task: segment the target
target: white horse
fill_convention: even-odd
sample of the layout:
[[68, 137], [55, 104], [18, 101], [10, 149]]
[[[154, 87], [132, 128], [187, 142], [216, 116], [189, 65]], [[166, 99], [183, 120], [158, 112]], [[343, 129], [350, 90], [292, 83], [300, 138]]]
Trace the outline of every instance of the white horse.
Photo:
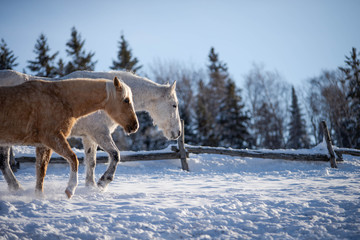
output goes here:
[[[171, 86], [158, 84], [148, 79], [140, 77], [129, 72], [119, 71], [103, 72], [77, 71], [66, 76], [60, 79], [79, 78], [98, 78], [113, 79], [116, 75], [132, 89], [134, 105], [136, 111], [147, 111], [153, 119], [155, 124], [162, 130], [166, 138], [171, 139], [177, 139], [181, 133], [180, 120], [178, 108], [178, 102], [175, 89], [176, 87], [176, 81]], [[98, 145], [108, 153], [110, 158], [110, 165], [116, 165], [120, 159], [119, 151], [114, 142], [111, 135], [118, 125], [101, 111], [92, 114], [78, 120], [71, 132], [71, 136], [78, 136], [82, 138], [85, 152], [86, 176], [85, 184], [88, 186], [95, 186], [95, 181], [94, 172], [96, 164], [96, 150]], [[36, 79], [45, 79], [23, 74], [9, 70], [4, 70], [0, 72], [0, 86], [10, 76], [17, 81], [24, 81]], [[98, 182], [98, 186], [104, 188], [113, 180], [114, 172], [114, 168], [108, 168]]]

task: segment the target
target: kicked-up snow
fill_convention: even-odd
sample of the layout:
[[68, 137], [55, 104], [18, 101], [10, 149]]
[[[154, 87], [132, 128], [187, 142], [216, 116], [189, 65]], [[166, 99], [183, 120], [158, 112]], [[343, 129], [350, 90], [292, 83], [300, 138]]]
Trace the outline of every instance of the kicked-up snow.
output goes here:
[[[338, 164], [338, 169], [332, 169], [329, 162], [302, 162], [232, 157], [210, 154], [190, 155], [189, 164], [191, 172], [185, 172], [180, 169], [180, 160], [121, 163], [118, 167], [115, 179], [104, 192], [84, 186], [85, 173], [83, 164], [79, 169], [79, 186], [73, 198], [69, 200], [64, 193], [68, 178], [69, 168], [67, 164], [50, 164], [45, 181], [45, 194], [43, 198], [36, 197], [34, 192], [35, 180], [35, 171], [34, 164], [22, 164], [16, 175], [23, 187], [23, 192], [9, 193], [4, 177], [0, 174], [0, 239], [360, 239], [360, 158], [344, 155], [345, 161]], [[107, 164], [98, 164], [95, 175], [99, 178], [106, 169]]]

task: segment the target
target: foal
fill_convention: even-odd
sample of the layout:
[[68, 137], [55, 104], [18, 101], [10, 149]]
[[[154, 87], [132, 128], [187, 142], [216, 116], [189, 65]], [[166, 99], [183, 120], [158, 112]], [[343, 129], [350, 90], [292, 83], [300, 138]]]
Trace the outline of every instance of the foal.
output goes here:
[[[69, 199], [73, 195], [78, 183], [77, 173], [78, 169], [78, 160], [75, 154], [71, 149], [66, 139], [77, 119], [98, 110], [104, 110], [113, 120], [124, 128], [127, 133], [137, 132], [138, 123], [133, 104], [131, 90], [125, 83], [120, 82], [116, 76], [112, 82], [104, 79], [100, 80], [81, 79], [52, 82], [44, 81], [30, 81], [14, 87], [0, 87], [0, 144], [4, 153], [8, 152], [9, 146], [14, 145], [35, 145], [37, 158], [36, 167], [37, 180], [36, 185], [36, 192], [43, 192], [43, 182], [52, 151], [56, 152], [68, 160], [71, 169], [69, 181], [65, 192]], [[8, 158], [0, 157], [0, 168], [10, 188], [14, 190], [19, 189], [20, 185], [11, 171]]]

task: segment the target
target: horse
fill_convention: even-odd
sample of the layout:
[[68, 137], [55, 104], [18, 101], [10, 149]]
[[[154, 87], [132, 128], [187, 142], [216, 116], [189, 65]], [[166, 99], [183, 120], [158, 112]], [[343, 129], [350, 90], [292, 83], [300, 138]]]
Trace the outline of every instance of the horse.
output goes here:
[[131, 89], [116, 77], [112, 81], [101, 79], [71, 79], [60, 81], [28, 81], [20, 85], [4, 87], [0, 87], [0, 145], [2, 154], [0, 158], [0, 168], [11, 191], [21, 188], [10, 168], [8, 158], [9, 149], [11, 145], [32, 145], [36, 147], [36, 171], [37, 179], [35, 189], [37, 193], [43, 193], [43, 183], [50, 157], [53, 151], [64, 157], [70, 163], [70, 176], [65, 192], [68, 198], [72, 197], [78, 184], [78, 160], [66, 139], [69, 135], [76, 120], [98, 110], [104, 110], [114, 122], [122, 126], [128, 134], [136, 132], [138, 128], [138, 121], [134, 107]]
[[[172, 85], [166, 84], [158, 84], [146, 78], [143, 78], [130, 72], [120, 71], [103, 72], [81, 71], [76, 71], [60, 79], [77, 78], [99, 78], [112, 79], [117, 75], [132, 89], [135, 111], [147, 111], [153, 119], [153, 123], [159, 127], [163, 132], [166, 138], [171, 139], [177, 139], [181, 133], [180, 121], [176, 91], [176, 80]], [[105, 114], [101, 112], [97, 112], [80, 119], [72, 129], [71, 136], [78, 136], [82, 138], [85, 152], [86, 175], [85, 182], [85, 186], [96, 186], [94, 172], [96, 165], [96, 150], [98, 145], [108, 153], [110, 160], [110, 164], [105, 172], [97, 182], [97, 186], [101, 188], [106, 188], [113, 178], [115, 173], [114, 168], [110, 166], [116, 165], [119, 160], [119, 151], [114, 142], [111, 135], [118, 125]], [[21, 81], [26, 81], [40, 78], [33, 76], [24, 74], [11, 70], [4, 70], [0, 72], [0, 85], [10, 76]]]

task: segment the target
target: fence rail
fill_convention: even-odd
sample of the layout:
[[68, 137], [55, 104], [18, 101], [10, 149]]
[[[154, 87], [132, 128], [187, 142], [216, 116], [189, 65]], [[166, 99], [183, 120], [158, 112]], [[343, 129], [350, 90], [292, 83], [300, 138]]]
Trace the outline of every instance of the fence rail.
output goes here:
[[[120, 154], [121, 163], [122, 162], [140, 161], [161, 160], [180, 159], [180, 153], [171, 151], [167, 152], [156, 152], [147, 153], [125, 154], [127, 155]], [[21, 163], [30, 162], [34, 162], [36, 161], [35, 157], [20, 157], [16, 158], [16, 160]], [[55, 158], [51, 158], [50, 163], [67, 163], [67, 162], [64, 158], [60, 157], [53, 157]], [[97, 159], [97, 163], [107, 163], [108, 161], [108, 157], [106, 156], [99, 156], [95, 159]], [[84, 160], [83, 157], [79, 157], [78, 159], [81, 164]], [[188, 158], [188, 153], [187, 156]]]
[[[356, 156], [360, 156], [360, 150], [343, 148], [333, 148], [328, 130], [325, 122], [322, 122], [323, 129], [326, 143], [327, 142], [328, 154], [320, 153], [302, 153], [295, 150], [292, 152], [282, 152], [278, 150], [259, 150], [237, 149], [232, 149], [217, 147], [205, 147], [185, 145], [184, 140], [184, 123], [182, 119], [181, 123], [182, 125], [182, 134], [178, 140], [178, 146], [172, 146], [171, 151], [163, 152], [165, 151], [157, 152], [153, 151], [148, 153], [120, 154], [121, 162], [142, 161], [158, 160], [181, 159], [182, 170], [189, 171], [189, 167], [187, 161], [190, 153], [195, 154], [220, 154], [234, 156], [245, 157], [288, 160], [303, 161], [330, 161], [331, 167], [336, 168], [337, 166], [336, 162], [343, 161], [342, 156], [343, 154], [347, 154]], [[35, 157], [21, 157], [16, 159], [18, 163], [31, 162], [35, 162]], [[66, 160], [62, 158], [51, 158], [50, 163], [66, 163]], [[106, 163], [109, 157], [101, 156], [96, 158], [98, 163]], [[83, 162], [83, 158], [79, 158], [79, 162]]]
[[[281, 152], [277, 150], [259, 150], [237, 149], [232, 149], [222, 148], [208, 147], [186, 146], [186, 150], [188, 153], [199, 154], [217, 154], [234, 156], [245, 157], [257, 158], [278, 159], [288, 160], [307, 161], [329, 161], [329, 156], [325, 154], [317, 153], [296, 153], [296, 149], [293, 153]], [[172, 148], [174, 151], [178, 151], [177, 147], [173, 146]], [[338, 159], [338, 161], [342, 161], [342, 159]]]
[[342, 148], [335, 148], [334, 150], [336, 154], [337, 154], [340, 158], [342, 154], [344, 154], [356, 156], [360, 156], [360, 150], [356, 149]]

